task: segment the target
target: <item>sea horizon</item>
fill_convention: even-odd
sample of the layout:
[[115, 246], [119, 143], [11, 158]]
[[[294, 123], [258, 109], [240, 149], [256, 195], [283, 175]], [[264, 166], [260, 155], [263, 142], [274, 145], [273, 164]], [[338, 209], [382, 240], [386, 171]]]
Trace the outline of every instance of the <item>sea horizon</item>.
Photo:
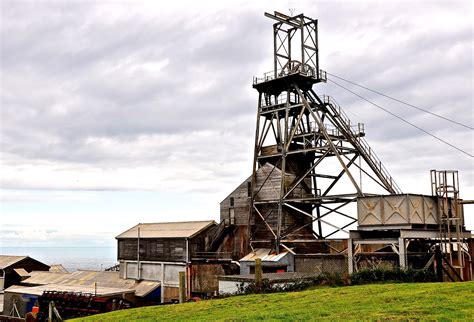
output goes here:
[[0, 246], [0, 255], [7, 255], [28, 256], [48, 265], [60, 264], [69, 271], [72, 272], [78, 270], [101, 270], [114, 265], [117, 263], [117, 257], [116, 246], [30, 246], [6, 247]]

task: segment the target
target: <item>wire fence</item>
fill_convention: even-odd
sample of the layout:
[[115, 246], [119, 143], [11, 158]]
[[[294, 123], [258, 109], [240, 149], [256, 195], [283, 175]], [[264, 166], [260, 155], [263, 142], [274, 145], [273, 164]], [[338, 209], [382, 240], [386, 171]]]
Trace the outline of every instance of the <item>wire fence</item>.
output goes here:
[[[231, 272], [227, 271], [220, 264], [202, 264], [193, 266], [190, 276], [190, 292], [202, 298], [207, 298], [216, 296], [223, 293], [234, 293], [242, 291], [239, 287], [253, 282], [252, 274], [248, 275], [243, 278], [237, 271]], [[291, 280], [293, 277], [296, 281], [303, 276], [318, 276], [322, 274], [328, 274], [344, 276], [348, 274], [348, 267], [347, 256], [340, 254], [323, 254], [318, 255], [314, 255], [296, 256], [294, 264], [291, 270], [295, 271], [295, 273], [291, 272], [273, 273], [264, 273], [264, 278], [270, 276], [273, 283], [280, 283], [281, 278], [275, 278], [275, 275], [281, 277], [285, 276], [285, 279]], [[235, 275], [235, 278], [230, 277], [229, 275]], [[220, 277], [227, 276], [224, 278]]]
[[316, 275], [325, 273], [334, 274], [340, 274], [344, 275], [348, 273], [348, 265], [347, 258], [343, 255], [309, 255], [302, 257], [295, 257], [295, 271], [303, 273], [312, 273]]

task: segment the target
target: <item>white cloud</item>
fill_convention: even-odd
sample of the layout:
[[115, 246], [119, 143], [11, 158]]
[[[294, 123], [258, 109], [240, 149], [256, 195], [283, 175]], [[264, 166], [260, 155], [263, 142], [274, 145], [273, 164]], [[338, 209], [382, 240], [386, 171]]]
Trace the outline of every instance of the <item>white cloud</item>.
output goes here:
[[[64, 3], [1, 2], [1, 42], [0, 148], [2, 204], [26, 203], [16, 209], [4, 207], [3, 214], [14, 215], [22, 207], [32, 207], [43, 199], [60, 206], [63, 201], [89, 202], [95, 198], [94, 191], [150, 191], [197, 194], [212, 201], [224, 196], [251, 173], [257, 93], [251, 87], [252, 77], [272, 68], [272, 22], [263, 16], [263, 11], [288, 11], [288, 1], [240, 2], [240, 4], [203, 1], [194, 3], [145, 1], [141, 2], [84, 2]], [[320, 62], [323, 69], [465, 123], [473, 125], [472, 3], [468, 1], [440, 2], [425, 1], [405, 2], [346, 1], [324, 2], [304, 1], [293, 4], [297, 11], [319, 19]], [[429, 169], [460, 169], [461, 193], [466, 199], [474, 199], [474, 172], [472, 160], [328, 83], [314, 88], [319, 93], [328, 93], [335, 97], [354, 122], [365, 122], [367, 139], [404, 191], [429, 193]], [[474, 153], [472, 131], [456, 127], [412, 109], [360, 92], [391, 110], [469, 152]], [[47, 192], [35, 198], [35, 191]]]

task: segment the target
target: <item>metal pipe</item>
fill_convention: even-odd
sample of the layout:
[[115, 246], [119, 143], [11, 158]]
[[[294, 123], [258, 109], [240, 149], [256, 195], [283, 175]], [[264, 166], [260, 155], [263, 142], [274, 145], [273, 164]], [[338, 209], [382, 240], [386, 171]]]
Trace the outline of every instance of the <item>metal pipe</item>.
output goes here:
[[141, 224], [138, 224], [137, 231], [137, 280], [139, 280], [141, 279], [140, 264], [140, 227], [139, 225]]

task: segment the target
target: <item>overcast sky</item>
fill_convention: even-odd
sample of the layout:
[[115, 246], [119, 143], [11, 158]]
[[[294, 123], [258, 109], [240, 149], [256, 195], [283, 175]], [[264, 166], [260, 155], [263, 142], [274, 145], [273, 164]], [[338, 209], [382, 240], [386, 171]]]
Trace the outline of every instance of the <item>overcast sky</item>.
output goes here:
[[[252, 77], [272, 69], [272, 22], [262, 13], [275, 10], [289, 14], [289, 7], [319, 20], [320, 64], [322, 69], [469, 125], [473, 126], [473, 1], [232, 1], [234, 5], [201, 1], [191, 4], [178, 1], [107, 1], [31, 2], [2, 0], [1, 5], [1, 106], [0, 141], [1, 163], [0, 246], [82, 246], [115, 245], [114, 237], [138, 222], [218, 219], [220, 201], [251, 173], [257, 92], [251, 88]], [[456, 169], [460, 171], [461, 197], [474, 200], [474, 170], [473, 159], [441, 143], [329, 83], [315, 86], [316, 93], [333, 95], [353, 121], [365, 123], [366, 138], [404, 192], [430, 194], [429, 169]], [[356, 88], [350, 88], [473, 155], [473, 131], [447, 122]], [[474, 229], [474, 206], [466, 206], [466, 220], [470, 229]]]

